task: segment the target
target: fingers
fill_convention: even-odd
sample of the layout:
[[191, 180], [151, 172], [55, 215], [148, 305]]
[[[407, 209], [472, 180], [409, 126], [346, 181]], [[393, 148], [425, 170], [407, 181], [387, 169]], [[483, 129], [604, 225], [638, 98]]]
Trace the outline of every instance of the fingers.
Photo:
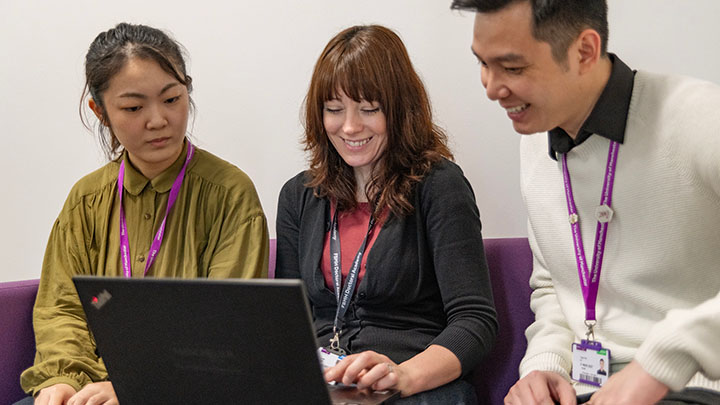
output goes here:
[[336, 364], [335, 366], [325, 369], [324, 376], [327, 382], [331, 382], [333, 381], [338, 382], [342, 382], [342, 378], [344, 374], [346, 369], [352, 362], [353, 355], [346, 357]]
[[530, 391], [527, 396], [526, 394], [527, 400], [533, 400], [536, 402], [527, 402], [530, 403], [536, 403], [544, 405], [553, 405], [554, 403], [553, 398], [551, 394], [550, 387], [550, 382], [545, 378], [535, 378], [530, 380]]
[[564, 379], [558, 375], [555, 375], [550, 384], [552, 398], [556, 399], [561, 405], [577, 405], [577, 398], [576, 393], [573, 387]]
[[48, 405], [63, 405], [65, 400], [65, 399], [61, 392], [54, 391], [49, 397], [47, 401]]
[[42, 389], [34, 401], [34, 405], [64, 405], [66, 400], [70, 399], [76, 391], [69, 385], [61, 383]]
[[[384, 363], [384, 375], [376, 380], [374, 383], [370, 383], [370, 387], [374, 390], [378, 391], [387, 389], [397, 387], [401, 374], [399, 370], [398, 366], [390, 363]], [[383, 365], [380, 364], [373, 368], [374, 369], [378, 367], [383, 368]]]
[[551, 405], [558, 401], [563, 405], [575, 405], [576, 401], [575, 392], [570, 383], [556, 373], [540, 371], [534, 371], [516, 383], [510, 390], [504, 400], [506, 405], [517, 405], [521, 404], [540, 405]]
[[34, 405], [50, 405], [50, 396], [48, 395], [44, 395], [44, 394], [41, 389], [41, 391], [37, 396], [34, 401]]
[[68, 400], [67, 405], [117, 405], [118, 403], [112, 384], [108, 381], [105, 382], [93, 383], [87, 385]]
[[385, 389], [394, 386], [397, 382], [396, 365], [386, 356], [371, 351], [368, 351], [357, 354], [348, 356], [341, 361], [335, 366], [325, 371], [325, 379], [328, 381], [335, 381], [340, 382], [346, 385], [355, 384], [360, 388], [372, 387], [375, 389]]
[[505, 398], [504, 403], [507, 405], [523, 405], [552, 404], [550, 397], [550, 392], [545, 379], [533, 372], [520, 380], [512, 387]]
[[371, 368], [361, 377], [355, 382], [360, 389], [370, 387], [377, 390], [385, 389], [394, 386], [397, 382], [397, 375], [395, 372], [395, 365], [388, 362], [384, 362], [382, 363], [377, 363]]

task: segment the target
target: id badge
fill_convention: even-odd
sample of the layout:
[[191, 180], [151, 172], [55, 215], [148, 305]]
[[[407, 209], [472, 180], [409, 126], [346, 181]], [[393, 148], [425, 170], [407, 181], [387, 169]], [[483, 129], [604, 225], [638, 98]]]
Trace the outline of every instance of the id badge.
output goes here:
[[334, 351], [334, 350], [322, 347], [320, 347], [317, 351], [319, 358], [320, 363], [323, 370], [334, 366], [341, 360], [345, 357], [345, 355]]
[[579, 344], [575, 342], [572, 346], [573, 363], [571, 376], [573, 380], [584, 383], [600, 387], [606, 382], [610, 374], [610, 350], [602, 347], [601, 342], [582, 340]]

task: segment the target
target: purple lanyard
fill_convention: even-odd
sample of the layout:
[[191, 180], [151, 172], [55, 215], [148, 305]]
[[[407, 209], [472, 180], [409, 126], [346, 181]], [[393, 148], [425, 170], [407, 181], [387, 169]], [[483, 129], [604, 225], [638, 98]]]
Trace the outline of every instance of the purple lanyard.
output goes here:
[[562, 161], [564, 182], [569, 216], [573, 237], [578, 270], [585, 306], [585, 322], [589, 329], [589, 333], [592, 333], [592, 327], [596, 319], [595, 309], [602, 263], [607, 233], [608, 223], [612, 218], [611, 200], [612, 196], [619, 143], [611, 141], [609, 150], [600, 206], [596, 209], [597, 224], [592, 267], [588, 269], [581, 235], [577, 210], [574, 200], [567, 163], [567, 154], [562, 154]]
[[[183, 166], [180, 172], [176, 178], [171, 188], [165, 215], [158, 231], [152, 242], [145, 267], [144, 275], [146, 275], [149, 269], [155, 261], [157, 254], [162, 244], [167, 217], [176, 200], [183, 181], [187, 166], [194, 154], [194, 146], [188, 141], [187, 155]], [[127, 279], [132, 277], [129, 242], [126, 221], [122, 202], [124, 191], [124, 182], [125, 162], [124, 158], [120, 165], [118, 177], [118, 187], [120, 210], [120, 249], [121, 259], [124, 275]]]

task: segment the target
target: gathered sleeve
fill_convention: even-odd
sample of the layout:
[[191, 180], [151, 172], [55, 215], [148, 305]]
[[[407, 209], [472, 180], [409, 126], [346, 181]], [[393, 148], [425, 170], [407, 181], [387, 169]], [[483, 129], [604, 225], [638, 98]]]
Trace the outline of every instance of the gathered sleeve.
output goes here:
[[208, 277], [217, 279], [226, 278], [266, 278], [268, 273], [269, 243], [269, 237], [266, 218], [264, 214], [258, 197], [253, 185], [248, 179], [248, 184], [240, 196], [225, 203], [215, 221], [210, 238], [213, 242], [212, 249], [208, 270]]
[[106, 369], [96, 353], [94, 341], [89, 331], [84, 312], [72, 281], [72, 275], [89, 274], [91, 265], [82, 230], [82, 226], [67, 220], [67, 214], [73, 214], [64, 211], [53, 226], [47, 246], [42, 267], [42, 273], [33, 313], [33, 323], [36, 339], [36, 355], [34, 365], [21, 374], [21, 385], [24, 390], [32, 395], [36, 395], [41, 389], [60, 383], [68, 384], [77, 390], [94, 381], [102, 381], [107, 379]]

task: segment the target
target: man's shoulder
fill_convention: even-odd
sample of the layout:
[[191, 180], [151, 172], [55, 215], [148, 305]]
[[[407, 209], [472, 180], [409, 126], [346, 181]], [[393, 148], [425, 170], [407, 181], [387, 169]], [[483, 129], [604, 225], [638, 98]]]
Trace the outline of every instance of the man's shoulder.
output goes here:
[[647, 114], [659, 113], [663, 114], [676, 113], [683, 113], [688, 110], [706, 109], [716, 111], [720, 102], [720, 85], [706, 80], [686, 76], [661, 74], [644, 71], [638, 71], [635, 76], [633, 94], [630, 108], [631, 112], [643, 112]]
[[684, 76], [660, 74], [642, 71], [638, 71], [635, 78], [635, 83], [628, 116], [628, 130], [638, 130], [651, 132], [667, 139], [672, 139], [674, 143], [690, 137], [697, 140], [710, 140], [715, 137], [717, 125], [717, 111], [720, 107], [720, 86], [715, 83], [695, 78]]

